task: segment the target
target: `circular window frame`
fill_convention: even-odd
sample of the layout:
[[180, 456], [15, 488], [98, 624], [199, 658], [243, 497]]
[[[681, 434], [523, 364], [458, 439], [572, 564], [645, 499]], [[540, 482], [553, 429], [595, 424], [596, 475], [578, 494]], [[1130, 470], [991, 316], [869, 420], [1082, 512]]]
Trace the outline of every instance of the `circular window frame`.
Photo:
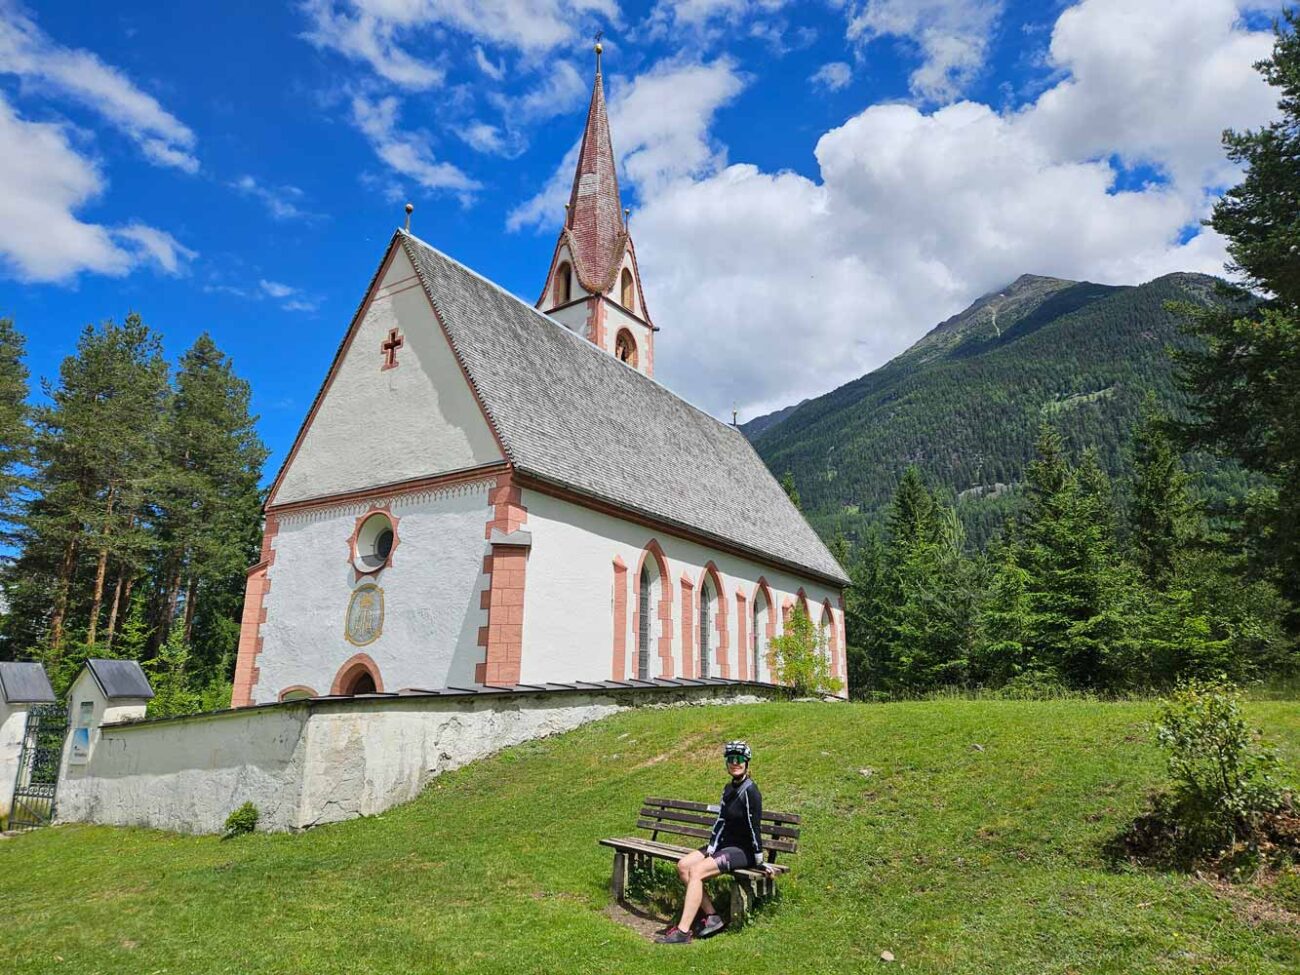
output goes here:
[[[392, 512], [390, 505], [372, 507], [357, 517], [352, 534], [348, 540], [348, 560], [358, 579], [365, 577], [374, 577], [393, 564], [395, 554], [400, 543], [399, 520]], [[391, 532], [391, 542], [385, 555], [380, 556], [376, 543], [387, 532]]]

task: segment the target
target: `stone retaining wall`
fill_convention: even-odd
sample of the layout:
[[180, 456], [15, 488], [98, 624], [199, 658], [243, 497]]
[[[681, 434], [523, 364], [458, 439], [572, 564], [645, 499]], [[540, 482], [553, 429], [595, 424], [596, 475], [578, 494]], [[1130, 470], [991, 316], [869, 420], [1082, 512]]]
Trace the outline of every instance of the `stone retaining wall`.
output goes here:
[[102, 725], [86, 765], [63, 765], [56, 808], [59, 821], [145, 826], [189, 833], [220, 832], [229, 813], [248, 800], [260, 809], [259, 830], [295, 830], [377, 813], [415, 797], [432, 777], [512, 745], [566, 731], [632, 707], [747, 703], [788, 696], [783, 689], [763, 684], [720, 680], [703, 684], [596, 689], [571, 688], [457, 695], [424, 694], [306, 700], [179, 718]]

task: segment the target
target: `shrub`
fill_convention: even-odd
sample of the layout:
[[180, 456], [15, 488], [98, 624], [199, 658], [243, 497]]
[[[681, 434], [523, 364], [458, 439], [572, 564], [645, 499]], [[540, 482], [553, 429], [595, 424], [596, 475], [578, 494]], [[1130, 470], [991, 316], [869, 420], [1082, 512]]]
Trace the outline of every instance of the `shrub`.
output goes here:
[[1156, 741], [1168, 754], [1168, 769], [1175, 783], [1161, 804], [1187, 853], [1218, 853], [1240, 840], [1250, 840], [1257, 834], [1264, 817], [1284, 805], [1284, 792], [1276, 776], [1280, 765], [1274, 751], [1260, 744], [1242, 716], [1239, 692], [1221, 680], [1207, 681], [1191, 680], [1181, 684], [1171, 696], [1161, 702], [1155, 731]]
[[260, 815], [256, 806], [250, 802], [246, 802], [228, 816], [225, 822], [225, 829], [224, 838], [228, 839], [241, 835], [253, 832], [256, 828]]
[[815, 626], [800, 603], [795, 605], [782, 635], [771, 640], [771, 648], [774, 655], [778, 680], [792, 688], [797, 697], [821, 693], [837, 693], [841, 688], [841, 681], [831, 675], [829, 656], [826, 648], [827, 638], [821, 627]]

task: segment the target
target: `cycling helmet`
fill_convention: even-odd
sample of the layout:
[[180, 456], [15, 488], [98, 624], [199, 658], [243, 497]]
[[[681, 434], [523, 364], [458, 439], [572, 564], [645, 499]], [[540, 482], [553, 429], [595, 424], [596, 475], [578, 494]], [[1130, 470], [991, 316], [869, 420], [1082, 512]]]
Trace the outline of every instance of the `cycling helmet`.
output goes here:
[[747, 742], [739, 740], [734, 740], [726, 743], [723, 748], [724, 758], [729, 758], [733, 755], [737, 755], [742, 756], [745, 763], [749, 763], [752, 758], [752, 750]]

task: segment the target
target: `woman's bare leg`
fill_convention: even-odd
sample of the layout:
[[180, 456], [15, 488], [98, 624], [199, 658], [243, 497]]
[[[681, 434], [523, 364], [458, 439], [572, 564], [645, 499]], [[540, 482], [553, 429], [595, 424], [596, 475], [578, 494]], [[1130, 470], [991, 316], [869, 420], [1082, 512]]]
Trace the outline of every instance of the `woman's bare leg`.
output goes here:
[[688, 932], [693, 921], [703, 902], [707, 899], [704, 889], [704, 881], [721, 873], [712, 857], [700, 855], [700, 859], [694, 861], [688, 868], [688, 872], [682, 917], [678, 924], [680, 930]]
[[[705, 860], [712, 862], [710, 857], [697, 850], [682, 858], [677, 864], [677, 872], [684, 886], [688, 885], [692, 868]], [[702, 892], [701, 907], [706, 915], [717, 914], [716, 909], [706, 890]], [[689, 925], [695, 921], [694, 916], [688, 919], [683, 914], [683, 921]]]

